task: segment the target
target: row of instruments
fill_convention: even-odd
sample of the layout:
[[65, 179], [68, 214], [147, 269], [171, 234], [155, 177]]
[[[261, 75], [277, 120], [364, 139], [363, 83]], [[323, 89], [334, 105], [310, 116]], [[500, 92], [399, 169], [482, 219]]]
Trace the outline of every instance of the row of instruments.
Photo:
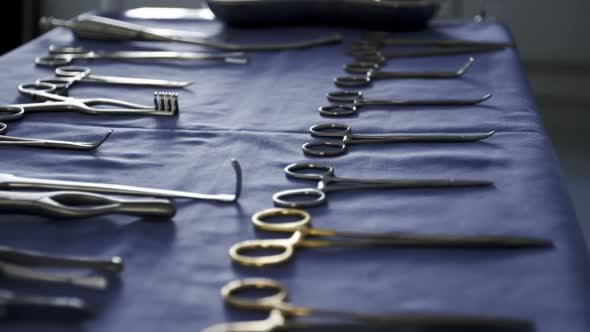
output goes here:
[[[338, 43], [343, 39], [338, 34], [308, 40], [274, 44], [238, 44], [171, 31], [163, 31], [98, 16], [82, 16], [69, 21], [45, 18], [43, 24], [71, 29], [78, 37], [105, 40], [148, 40], [186, 43], [214, 49], [218, 53], [153, 51], [96, 51], [74, 46], [51, 46], [48, 55], [38, 57], [34, 62], [40, 66], [56, 67], [54, 76], [18, 86], [19, 93], [34, 99], [34, 103], [0, 106], [0, 121], [16, 120], [31, 112], [65, 110], [97, 115], [177, 116], [179, 112], [178, 93], [155, 92], [153, 106], [106, 98], [76, 98], [69, 95], [71, 88], [80, 83], [122, 84], [183, 89], [192, 83], [145, 78], [121, 77], [95, 75], [88, 67], [67, 66], [77, 60], [168, 60], [219, 61], [230, 64], [248, 64], [246, 52], [277, 51], [314, 47]], [[341, 246], [356, 247], [495, 249], [505, 250], [551, 248], [553, 243], [546, 239], [504, 235], [482, 235], [382, 233], [369, 234], [311, 227], [311, 214], [304, 210], [325, 204], [329, 193], [340, 191], [429, 188], [486, 187], [493, 185], [492, 181], [477, 179], [367, 179], [336, 176], [334, 168], [320, 163], [299, 163], [286, 166], [284, 172], [288, 178], [318, 182], [316, 187], [284, 190], [271, 196], [276, 207], [258, 212], [251, 219], [254, 227], [261, 231], [291, 234], [286, 238], [258, 239], [242, 241], [230, 247], [228, 261], [256, 269], [287, 263], [298, 249]], [[413, 328], [526, 330], [534, 328], [534, 323], [526, 318], [500, 317], [448, 313], [402, 312], [384, 314], [345, 312], [296, 306], [286, 302], [287, 291], [278, 281], [264, 278], [248, 278], [229, 282], [221, 290], [222, 299], [233, 308], [269, 312], [268, 318], [260, 321], [234, 322], [211, 325], [204, 332], [272, 331], [305, 328], [330, 328], [363, 330], [369, 327], [388, 328]], [[30, 178], [0, 173], [0, 209], [43, 214], [57, 218], [88, 217], [112, 213], [169, 220], [175, 215], [176, 207], [172, 199], [190, 199], [235, 203], [241, 194], [242, 173], [239, 161], [231, 160], [236, 180], [233, 194], [207, 194], [99, 183]], [[397, 39], [385, 33], [370, 33], [366, 39], [352, 44], [348, 53], [355, 60], [343, 68], [350, 75], [335, 78], [334, 83], [339, 88], [366, 87], [388, 79], [455, 79], [463, 77], [476, 61], [472, 56], [458, 68], [437, 72], [389, 72], [382, 69], [389, 58], [426, 57], [497, 51], [514, 46], [510, 44], [452, 40]], [[110, 280], [123, 270], [123, 258], [98, 259], [85, 257], [63, 257], [9, 247], [0, 247], [0, 276], [13, 279], [58, 284], [97, 290], [106, 289]], [[353, 133], [351, 125], [331, 122], [313, 125], [309, 130], [313, 140], [301, 146], [306, 156], [329, 158], [347, 153], [353, 145], [395, 143], [464, 143], [477, 142], [492, 137], [496, 131], [463, 134], [445, 133], [436, 135], [420, 133], [374, 135]], [[467, 98], [431, 99], [370, 99], [359, 91], [341, 90], [327, 93], [328, 105], [319, 107], [319, 115], [326, 117], [347, 117], [371, 107], [436, 106], [468, 106], [480, 104], [491, 98], [491, 94]], [[21, 318], [20, 309], [31, 306], [42, 320], [81, 321], [93, 316], [84, 300], [77, 298], [53, 298], [0, 292], [0, 319]], [[104, 143], [114, 131], [110, 130], [97, 142], [72, 142], [4, 136], [0, 144], [74, 150], [92, 150]], [[99, 275], [73, 277], [36, 270], [37, 265], [90, 269]], [[243, 297], [241, 293], [249, 290], [271, 290], [273, 295], [259, 298]], [[328, 317], [329, 323], [290, 321], [287, 317]], [[389, 50], [398, 46], [419, 46], [419, 50]], [[6, 131], [7, 126], [1, 123], [0, 132]], [[287, 217], [290, 222], [275, 222]], [[141, 196], [126, 199], [120, 196]], [[268, 254], [269, 249], [279, 253]]]

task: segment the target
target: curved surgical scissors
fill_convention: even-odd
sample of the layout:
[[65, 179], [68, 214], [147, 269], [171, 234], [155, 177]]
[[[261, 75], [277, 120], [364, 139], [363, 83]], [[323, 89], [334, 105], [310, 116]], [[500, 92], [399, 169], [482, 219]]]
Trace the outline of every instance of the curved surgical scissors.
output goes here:
[[[318, 206], [326, 203], [327, 198], [326, 194], [330, 192], [369, 189], [404, 189], [427, 188], [447, 188], [491, 186], [494, 182], [482, 180], [459, 180], [451, 179], [445, 180], [435, 179], [413, 180], [376, 180], [352, 178], [344, 178], [336, 177], [333, 168], [322, 164], [289, 164], [284, 170], [287, 177], [297, 179], [317, 181], [318, 183], [317, 188], [311, 188], [287, 190], [275, 193], [272, 198], [275, 204], [282, 207], [294, 208]], [[307, 197], [307, 200], [293, 200], [297, 197]]]
[[[310, 223], [311, 217], [306, 211], [295, 209], [274, 208], [258, 212], [252, 217], [252, 221], [256, 228], [266, 231], [293, 233], [289, 239], [260, 239], [243, 241], [232, 246], [229, 251], [230, 256], [234, 262], [247, 266], [261, 267], [283, 263], [291, 259], [294, 253], [295, 249], [303, 247], [315, 248], [322, 247], [351, 247], [377, 246], [396, 247], [482, 249], [530, 248], [551, 247], [553, 242], [547, 240], [527, 237], [482, 235], [473, 236], [459, 235], [422, 235], [399, 233], [365, 233], [345, 232], [312, 228]], [[271, 222], [273, 217], [294, 217], [298, 220], [287, 222]], [[277, 250], [281, 253], [261, 255], [269, 249]]]
[[73, 46], [61, 46], [51, 45], [49, 48], [49, 55], [37, 57], [34, 62], [38, 65], [53, 67], [67, 65], [71, 63], [75, 60], [83, 59], [88, 60], [107, 59], [112, 60], [179, 60], [192, 61], [199, 60], [222, 61], [226, 63], [239, 64], [247, 64], [248, 60], [243, 52], [217, 53], [184, 52], [164, 51], [114, 51], [112, 52], [87, 50], [81, 47]]
[[0, 146], [11, 146], [28, 147], [51, 148], [70, 150], [92, 150], [97, 148], [107, 140], [113, 132], [112, 128], [102, 138], [95, 142], [90, 143], [84, 142], [77, 142], [53, 140], [27, 138], [8, 136], [3, 135], [7, 130], [7, 125], [0, 122]]
[[460, 142], [473, 142], [485, 139], [493, 135], [496, 131], [491, 131], [487, 133], [475, 134], [440, 134], [436, 135], [424, 134], [384, 135], [363, 135], [353, 134], [351, 126], [344, 124], [331, 123], [314, 125], [309, 129], [311, 136], [315, 137], [330, 138], [340, 138], [340, 141], [321, 141], [305, 143], [302, 147], [304, 153], [311, 155], [324, 157], [340, 155], [346, 153], [348, 145], [359, 144], [405, 143], [437, 143]]
[[492, 97], [491, 93], [478, 98], [470, 99], [418, 99], [414, 100], [404, 99], [376, 100], [365, 100], [361, 91], [337, 91], [328, 93], [327, 99], [332, 102], [346, 102], [349, 104], [337, 104], [319, 107], [319, 111], [320, 115], [333, 117], [338, 116], [348, 116], [357, 113], [361, 107], [374, 106], [467, 106], [479, 104]]
[[363, 64], [349, 64], [345, 66], [345, 70], [348, 72], [361, 75], [337, 77], [334, 81], [335, 85], [341, 87], [352, 87], [367, 86], [371, 84], [371, 82], [377, 79], [402, 79], [406, 78], [427, 79], [444, 79], [461, 77], [470, 68], [474, 61], [474, 58], [469, 58], [468, 61], [455, 71], [441, 72], [387, 72], [378, 70], [376, 66]]
[[[533, 322], [523, 319], [474, 315], [444, 314], [410, 311], [393, 313], [375, 314], [339, 311], [296, 306], [286, 302], [288, 293], [283, 285], [271, 279], [261, 278], [249, 278], [229, 282], [221, 290], [221, 296], [227, 304], [238, 309], [268, 312], [269, 316], [265, 320], [223, 323], [207, 327], [201, 332], [262, 332], [302, 330], [307, 329], [316, 331], [351, 330], [363, 331], [370, 327], [374, 328], [378, 327], [392, 329], [450, 329], [454, 328], [478, 330], [482, 329], [491, 330], [524, 329], [529, 330], [534, 327]], [[312, 317], [329, 319], [325, 322], [317, 321], [310, 322], [298, 321], [289, 322], [288, 317]], [[273, 291], [272, 295], [253, 297], [240, 295], [254, 291]]]
[[73, 66], [63, 66], [55, 69], [55, 77], [40, 79], [36, 82], [48, 83], [55, 84], [58, 88], [66, 90], [73, 84], [77, 82], [98, 83], [122, 85], [147, 86], [176, 88], [183, 88], [193, 83], [194, 82], [175, 81], [155, 79], [136, 78], [130, 77], [109, 76], [97, 75], [91, 74], [91, 69], [87, 67]]
[[[4, 105], [0, 106], [0, 121], [6, 121], [19, 119], [23, 117], [26, 112], [64, 111], [65, 110], [75, 111], [88, 114], [131, 115], [148, 115], [173, 116], [178, 113], [178, 94], [166, 92], [154, 92], [154, 106], [150, 106], [133, 103], [115, 99], [103, 98], [89, 98], [81, 99], [57, 94], [60, 89], [57, 85], [49, 83], [40, 83], [24, 84], [19, 85], [18, 90], [22, 95], [28, 96], [34, 99], [40, 99], [46, 101], [36, 103]], [[122, 107], [109, 109], [92, 106], [108, 106]]]

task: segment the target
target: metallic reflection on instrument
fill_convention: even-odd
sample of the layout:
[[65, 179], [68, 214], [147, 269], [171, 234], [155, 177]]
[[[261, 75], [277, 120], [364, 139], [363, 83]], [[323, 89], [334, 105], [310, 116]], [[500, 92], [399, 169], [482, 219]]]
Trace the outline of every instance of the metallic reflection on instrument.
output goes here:
[[90, 143], [84, 142], [79, 142], [65, 141], [18, 137], [4, 135], [7, 130], [7, 125], [0, 122], [0, 146], [34, 147], [41, 148], [61, 149], [68, 150], [92, 150], [97, 148], [107, 140], [113, 132], [113, 130], [109, 130], [103, 137], [95, 142]]
[[78, 298], [70, 297], [56, 297], [36, 296], [13, 293], [8, 291], [0, 290], [0, 321], [7, 320], [11, 320], [31, 322], [48, 322], [69, 323], [67, 322], [77, 323], [91, 318], [95, 315], [84, 301]]

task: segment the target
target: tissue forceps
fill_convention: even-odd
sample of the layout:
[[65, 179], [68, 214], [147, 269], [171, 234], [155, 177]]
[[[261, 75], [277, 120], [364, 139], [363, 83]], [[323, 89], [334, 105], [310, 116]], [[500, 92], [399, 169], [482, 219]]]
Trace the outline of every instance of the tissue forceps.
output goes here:
[[[383, 180], [348, 178], [342, 178], [335, 176], [335, 172], [332, 167], [320, 164], [305, 164], [291, 164], [285, 167], [284, 171], [287, 177], [297, 179], [317, 181], [318, 183], [316, 188], [312, 188], [285, 190], [274, 194], [272, 198], [275, 204], [281, 207], [294, 208], [318, 206], [327, 203], [327, 194], [331, 192], [357, 190], [384, 189], [391, 189], [444, 188], [474, 187], [491, 186], [494, 182], [482, 180], [462, 180], [450, 179], [446, 180], [436, 179], [412, 180]], [[297, 197], [306, 197], [306, 200], [296, 200]]]
[[[46, 101], [36, 103], [4, 105], [0, 106], [0, 121], [8, 121], [22, 118], [26, 112], [36, 112], [59, 111], [69, 110], [81, 113], [97, 115], [101, 114], [116, 115], [146, 115], [173, 116], [177, 114], [179, 109], [178, 104], [178, 94], [167, 92], [154, 92], [154, 106], [150, 106], [132, 103], [116, 99], [104, 98], [87, 98], [83, 99], [59, 95], [60, 89], [57, 85], [49, 83], [40, 83], [23, 84], [19, 85], [18, 90], [22, 95], [28, 96], [34, 99], [40, 99]], [[101, 108], [92, 106], [116, 106], [122, 108]]]
[[36, 81], [54, 84], [61, 89], [67, 89], [73, 84], [77, 82], [97, 83], [121, 85], [147, 86], [177, 88], [182, 88], [194, 83], [192, 82], [177, 81], [154, 79], [128, 77], [112, 76], [97, 75], [91, 74], [91, 69], [87, 67], [69, 66], [63, 66], [55, 69], [56, 77], [47, 78]]
[[461, 77], [470, 68], [474, 61], [474, 58], [470, 57], [461, 67], [454, 71], [440, 72], [387, 72], [378, 70], [375, 66], [369, 66], [361, 64], [349, 64], [344, 67], [347, 72], [363, 75], [337, 77], [334, 81], [335, 85], [341, 87], [354, 87], [367, 86], [377, 79], [402, 79], [406, 78], [425, 79], [445, 79]]
[[[383, 314], [339, 311], [328, 309], [319, 309], [297, 306], [286, 302], [288, 293], [284, 286], [272, 279], [260, 278], [249, 278], [229, 282], [220, 290], [224, 302], [237, 309], [269, 312], [269, 317], [263, 320], [254, 321], [222, 323], [207, 327], [201, 332], [260, 332], [310, 330], [316, 331], [349, 330], [363, 331], [369, 328], [408, 329], [408, 328], [427, 329], [439, 328], [447, 330], [451, 328], [478, 330], [482, 329], [491, 330], [532, 330], [534, 326], [533, 322], [523, 319], [477, 315], [469, 315], [449, 314], [409, 311]], [[273, 295], [259, 296], [255, 298], [240, 295], [247, 292], [256, 291], [272, 291]], [[328, 321], [291, 321], [291, 317], [324, 318]]]
[[41, 139], [16, 137], [3, 135], [7, 130], [7, 125], [0, 122], [0, 146], [9, 146], [30, 147], [49, 148], [71, 150], [92, 150], [97, 148], [107, 140], [113, 132], [112, 128], [102, 138], [95, 142], [90, 143], [84, 142], [79, 142], [65, 141]]
[[36, 296], [17, 294], [8, 291], [0, 290], [0, 321], [5, 320], [10, 320], [25, 321], [29, 322], [34, 321], [74, 322], [79, 322], [93, 317], [94, 314], [85, 302], [79, 298], [71, 297], [54, 297]]
[[187, 52], [163, 51], [115, 51], [111, 52], [105, 51], [97, 51], [87, 50], [81, 47], [71, 46], [59, 46], [51, 45], [49, 48], [49, 54], [44, 56], [37, 57], [34, 62], [38, 65], [51, 67], [71, 64], [74, 60], [78, 60], [82, 59], [87, 60], [107, 59], [114, 60], [162, 60], [209, 61], [222, 61], [226, 63], [237, 64], [247, 64], [248, 60], [243, 52], [217, 53]]
[[444, 143], [473, 142], [487, 139], [493, 135], [496, 131], [491, 131], [486, 133], [476, 134], [413, 134], [393, 135], [353, 134], [351, 126], [345, 124], [331, 123], [314, 125], [309, 129], [311, 136], [325, 138], [339, 138], [342, 140], [334, 141], [322, 141], [310, 142], [303, 144], [302, 149], [305, 154], [324, 157], [340, 155], [345, 154], [349, 145], [358, 144], [408, 143]]
[[365, 100], [361, 91], [337, 91], [328, 93], [327, 99], [332, 102], [348, 102], [348, 104], [338, 104], [319, 107], [319, 113], [324, 116], [348, 116], [357, 113], [361, 107], [374, 106], [466, 106], [479, 104], [492, 97], [491, 93], [478, 98], [470, 99], [427, 99], [415, 100], [401, 99], [379, 100]]
[[123, 21], [98, 16], [84, 15], [68, 21], [45, 18], [42, 22], [46, 25], [66, 27], [72, 30], [75, 34], [92, 39], [125, 40], [143, 40], [176, 42], [190, 44], [212, 48], [224, 51], [276, 51], [292, 49], [300, 49], [338, 43], [342, 42], [342, 36], [339, 34], [325, 36], [314, 39], [290, 42], [270, 44], [238, 44], [223, 42], [205, 38], [193, 38], [176, 35], [164, 34], [154, 29]]
[[235, 192], [232, 194], [206, 194], [169, 190], [158, 189], [143, 187], [113, 184], [109, 184], [86, 182], [55, 180], [20, 177], [10, 174], [0, 173], [0, 190], [63, 190], [82, 191], [118, 195], [125, 195], [155, 197], [166, 198], [180, 198], [200, 200], [209, 200], [221, 202], [234, 202], [238, 199], [241, 192], [242, 175], [240, 166], [237, 160], [232, 160], [231, 164], [236, 176]]
[[29, 267], [44, 266], [48, 266], [66, 268], [84, 268], [92, 270], [96, 272], [119, 273], [123, 270], [123, 260], [117, 256], [107, 260], [96, 259], [84, 257], [77, 257], [55, 256], [35, 251], [23, 250], [2, 246], [0, 246], [0, 277], [5, 277], [10, 279], [68, 285], [91, 289], [102, 290], [108, 287], [108, 281], [103, 275], [87, 276], [69, 276], [34, 270]]
[[[233, 261], [246, 266], [261, 267], [283, 263], [291, 259], [297, 248], [350, 247], [368, 247], [372, 246], [426, 248], [495, 249], [543, 248], [552, 246], [552, 242], [548, 240], [526, 237], [483, 235], [468, 236], [464, 235], [422, 235], [402, 233], [361, 233], [311, 228], [311, 216], [305, 211], [296, 209], [274, 208], [258, 212], [252, 218], [252, 222], [257, 229], [272, 232], [281, 232], [292, 233], [291, 237], [284, 239], [259, 239], [243, 241], [232, 246], [229, 252]], [[298, 220], [287, 222], [271, 222], [272, 217], [294, 217]], [[281, 252], [276, 254], [263, 254], [270, 249], [274, 249]], [[260, 255], [255, 253], [261, 251]]]

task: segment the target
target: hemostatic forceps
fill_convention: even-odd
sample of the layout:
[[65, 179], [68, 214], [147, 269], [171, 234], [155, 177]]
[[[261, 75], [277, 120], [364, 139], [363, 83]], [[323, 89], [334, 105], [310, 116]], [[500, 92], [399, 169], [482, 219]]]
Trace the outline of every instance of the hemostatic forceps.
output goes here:
[[123, 262], [120, 257], [116, 257], [106, 260], [100, 260], [83, 257], [64, 257], [48, 255], [40, 252], [23, 250], [18, 250], [13, 248], [0, 246], [0, 277], [21, 280], [37, 282], [44, 282], [57, 284], [70, 285], [86, 288], [100, 290], [104, 289], [109, 285], [107, 280], [103, 275], [89, 276], [69, 276], [34, 270], [26, 266], [48, 266], [66, 268], [86, 268], [97, 272], [118, 273], [123, 270]]
[[143, 40], [177, 42], [207, 47], [224, 51], [276, 51], [292, 49], [300, 49], [338, 43], [342, 42], [342, 36], [338, 34], [330, 35], [308, 40], [270, 44], [237, 44], [225, 42], [204, 38], [189, 38], [177, 35], [164, 34], [154, 29], [131, 23], [98, 16], [82, 15], [69, 21], [59, 20], [52, 18], [46, 18], [41, 21], [46, 25], [57, 26], [69, 28], [77, 35], [83, 38], [110, 40]]
[[[0, 190], [63, 190], [82, 191], [118, 195], [125, 195], [155, 197], [166, 198], [180, 198], [200, 200], [209, 200], [221, 202], [235, 202], [239, 197], [241, 190], [241, 169], [237, 160], [232, 160], [232, 166], [236, 176], [235, 192], [232, 194], [206, 194], [169, 190], [124, 185], [87, 182], [69, 181], [31, 178], [20, 177], [10, 174], [4, 174], [0, 173]], [[89, 204], [93, 204], [94, 198], [90, 197], [85, 200], [82, 196], [80, 200]], [[67, 201], [72, 201], [67, 197], [61, 197]], [[108, 204], [105, 200], [104, 204]], [[77, 204], [73, 201], [72, 204]]]
[[7, 132], [7, 125], [0, 122], [0, 146], [36, 147], [41, 148], [47, 148], [71, 150], [92, 150], [97, 148], [109, 138], [113, 131], [114, 130], [109, 130], [102, 138], [95, 142], [90, 143], [53, 140], [7, 136], [3, 134]]
[[427, 79], [443, 79], [456, 78], [460, 77], [470, 68], [474, 61], [474, 58], [469, 58], [468, 61], [455, 71], [441, 72], [387, 72], [378, 70], [374, 65], [353, 64], [349, 64], [344, 67], [347, 72], [363, 75], [337, 77], [334, 81], [335, 85], [341, 87], [352, 87], [367, 86], [371, 84], [371, 82], [377, 79], [402, 79], [406, 78]]
[[5, 320], [12, 320], [32, 322], [39, 321], [70, 322], [79, 322], [91, 318], [94, 314], [84, 301], [78, 298], [70, 297], [57, 297], [35, 296], [21, 294], [17, 294], [8, 291], [0, 290], [0, 321]]
[[361, 135], [352, 133], [352, 127], [345, 124], [322, 124], [314, 125], [309, 129], [311, 136], [326, 138], [339, 138], [342, 140], [336, 141], [321, 141], [305, 143], [302, 147], [304, 153], [311, 155], [324, 157], [340, 155], [346, 153], [348, 145], [359, 144], [407, 143], [442, 143], [465, 142], [473, 142], [485, 139], [493, 135], [496, 131], [491, 131], [487, 133], [477, 134], [415, 134], [393, 135]]
[[196, 61], [220, 61], [233, 64], [247, 64], [248, 60], [243, 52], [219, 53], [185, 52], [167, 51], [114, 51], [112, 52], [87, 50], [81, 47], [73, 46], [59, 46], [51, 45], [49, 49], [49, 55], [37, 57], [34, 62], [38, 65], [51, 67], [71, 64], [75, 60], [95, 60], [99, 59], [120, 60], [173, 60]]
[[[232, 246], [229, 252], [233, 261], [242, 265], [260, 267], [284, 263], [291, 259], [296, 249], [302, 247], [318, 248], [325, 247], [360, 247], [369, 246], [427, 248], [494, 249], [508, 249], [552, 247], [552, 242], [547, 240], [525, 237], [482, 235], [473, 236], [455, 235], [422, 235], [399, 233], [357, 233], [311, 228], [311, 216], [304, 210], [276, 208], [258, 212], [252, 217], [252, 221], [256, 228], [267, 231], [293, 233], [289, 239], [260, 239], [243, 241]], [[289, 222], [271, 222], [272, 217], [294, 217], [299, 219]], [[257, 251], [267, 252], [269, 248], [279, 250], [278, 254], [257, 255]]]
[[[282, 207], [294, 208], [318, 206], [326, 203], [327, 199], [326, 194], [330, 192], [355, 190], [382, 189], [404, 189], [427, 188], [443, 188], [474, 187], [491, 186], [493, 182], [482, 180], [460, 180], [450, 179], [446, 180], [436, 179], [412, 180], [379, 180], [351, 178], [344, 178], [336, 177], [333, 168], [325, 165], [317, 164], [289, 164], [284, 170], [287, 177], [297, 179], [317, 181], [317, 188], [311, 188], [288, 190], [282, 191], [274, 194], [272, 198], [275, 204]], [[307, 197], [307, 200], [296, 200], [297, 197]]]
[[361, 91], [336, 91], [328, 94], [327, 99], [332, 102], [346, 102], [349, 104], [336, 104], [327, 106], [323, 106], [319, 108], [320, 115], [327, 116], [348, 116], [357, 113], [361, 107], [374, 106], [466, 106], [478, 104], [490, 98], [493, 94], [487, 94], [479, 98], [471, 99], [419, 99], [415, 100], [401, 99], [379, 100], [365, 100]]
[[67, 89], [73, 84], [77, 82], [81, 82], [107, 84], [123, 85], [146, 86], [177, 88], [182, 88], [194, 83], [192, 82], [175, 81], [165, 80], [127, 77], [95, 75], [91, 73], [91, 68], [74, 66], [64, 66], [55, 69], [55, 77], [40, 79], [36, 82], [49, 83], [54, 84], [60, 89]]
[[[103, 98], [90, 98], [82, 99], [59, 95], [60, 90], [57, 85], [48, 83], [19, 84], [18, 91], [23, 95], [29, 96], [34, 99], [40, 99], [46, 101], [36, 103], [4, 105], [0, 106], [0, 121], [8, 121], [22, 118], [26, 112], [35, 112], [62, 111], [67, 110], [96, 115], [102, 114], [115, 115], [148, 115], [173, 116], [177, 114], [179, 110], [178, 103], [178, 94], [166, 92], [154, 92], [154, 106], [150, 106], [133, 103], [115, 99]], [[114, 106], [122, 108], [101, 108], [92, 106]]]
[[[532, 330], [534, 326], [533, 322], [525, 319], [471, 315], [448, 314], [411, 311], [379, 314], [373, 313], [347, 312], [328, 309], [319, 309], [297, 306], [286, 302], [287, 292], [283, 285], [271, 279], [261, 278], [249, 278], [247, 279], [231, 281], [222, 288], [221, 292], [224, 302], [237, 309], [268, 312], [269, 316], [265, 320], [223, 323], [210, 326], [201, 332], [262, 332], [307, 330], [316, 331], [365, 331], [380, 328], [389, 331], [439, 329], [446, 331], [450, 329], [495, 331], [496, 330]], [[290, 317], [297, 317], [322, 318], [326, 321], [291, 321]], [[266, 292], [273, 292], [272, 295], [254, 297], [242, 295], [253, 291]]]

